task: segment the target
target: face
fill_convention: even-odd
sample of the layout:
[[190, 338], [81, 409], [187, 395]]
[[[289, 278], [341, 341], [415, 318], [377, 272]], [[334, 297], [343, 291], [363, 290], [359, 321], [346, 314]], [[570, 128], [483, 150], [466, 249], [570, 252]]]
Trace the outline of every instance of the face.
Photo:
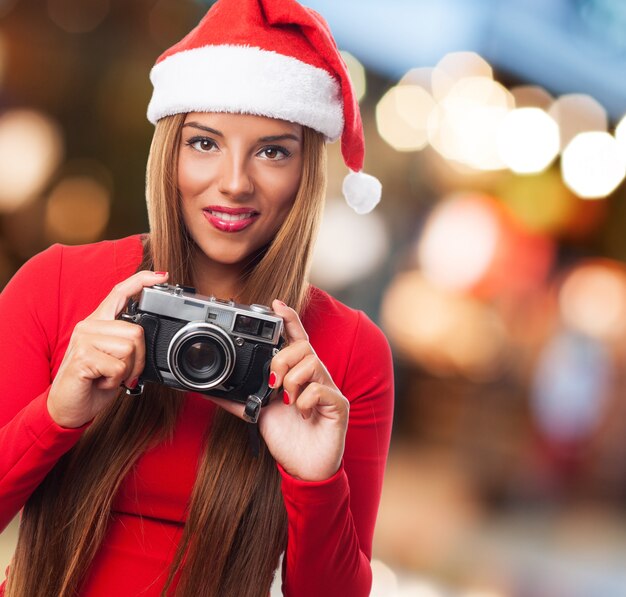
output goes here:
[[186, 116], [183, 126], [178, 158], [178, 186], [181, 197], [184, 222], [191, 236], [201, 251], [200, 257], [207, 266], [242, 266], [248, 258], [272, 239], [290, 211], [300, 183], [302, 168], [302, 129], [300, 125], [260, 116], [222, 113], [191, 113]]

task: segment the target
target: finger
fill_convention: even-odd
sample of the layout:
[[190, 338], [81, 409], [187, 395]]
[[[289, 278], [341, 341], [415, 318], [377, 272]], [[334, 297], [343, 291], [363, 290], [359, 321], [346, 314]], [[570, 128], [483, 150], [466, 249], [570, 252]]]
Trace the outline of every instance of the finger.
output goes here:
[[131, 322], [117, 319], [111, 320], [86, 319], [76, 324], [76, 333], [90, 335], [101, 335], [116, 336], [139, 341], [143, 341], [144, 332], [142, 326]]
[[314, 355], [309, 355], [301, 360], [286, 373], [282, 383], [283, 389], [287, 394], [285, 402], [293, 403], [297, 400], [299, 395], [303, 388], [312, 383], [327, 385], [329, 380], [324, 368], [318, 358]]
[[145, 352], [144, 329], [139, 325], [118, 320], [108, 321], [84, 321], [76, 325], [76, 343], [84, 343], [91, 344], [100, 350], [120, 359], [128, 359], [129, 371], [128, 377], [125, 381], [125, 386], [130, 387], [143, 371], [145, 364]]
[[129, 370], [127, 362], [100, 350], [94, 346], [90, 346], [83, 350], [81, 357], [82, 362], [79, 366], [81, 370], [80, 376], [88, 380], [94, 381], [100, 389], [112, 389], [118, 387], [127, 376]]
[[314, 409], [323, 417], [331, 419], [347, 419], [349, 411], [349, 402], [340, 392], [322, 384], [316, 383], [310, 383], [302, 392], [295, 403], [303, 418], [309, 419]]
[[290, 344], [277, 353], [272, 359], [270, 366], [270, 387], [276, 388], [282, 386], [284, 377], [290, 369], [296, 365], [307, 356], [315, 354], [311, 346], [308, 342], [302, 340], [294, 343]]
[[285, 333], [288, 343], [295, 342], [299, 340], [304, 340], [308, 342], [309, 338], [302, 324], [296, 311], [287, 306], [286, 304], [278, 300], [273, 300], [272, 307], [276, 314], [283, 318]]
[[108, 336], [92, 336], [90, 339], [90, 349], [95, 349], [95, 352], [90, 350], [88, 354], [93, 361], [87, 366], [97, 370], [100, 366], [102, 355], [110, 356], [124, 365], [123, 376], [119, 381], [118, 385], [124, 380], [127, 384], [132, 386], [134, 381], [140, 374], [143, 370], [145, 362], [142, 349], [139, 353], [134, 342], [128, 339]]
[[164, 283], [167, 279], [167, 273], [157, 273], [150, 271], [145, 270], [138, 272], [116, 285], [93, 313], [87, 319], [114, 320], [118, 315], [126, 306], [129, 299], [140, 292], [144, 287], [151, 286], [158, 283]]

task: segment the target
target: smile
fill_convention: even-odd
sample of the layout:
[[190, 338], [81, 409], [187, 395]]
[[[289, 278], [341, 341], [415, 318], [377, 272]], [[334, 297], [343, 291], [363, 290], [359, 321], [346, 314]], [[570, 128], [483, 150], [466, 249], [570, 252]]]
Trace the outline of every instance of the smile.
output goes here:
[[247, 208], [235, 208], [211, 207], [203, 209], [204, 216], [213, 227], [223, 232], [238, 232], [243, 230], [254, 223], [260, 214], [254, 210]]

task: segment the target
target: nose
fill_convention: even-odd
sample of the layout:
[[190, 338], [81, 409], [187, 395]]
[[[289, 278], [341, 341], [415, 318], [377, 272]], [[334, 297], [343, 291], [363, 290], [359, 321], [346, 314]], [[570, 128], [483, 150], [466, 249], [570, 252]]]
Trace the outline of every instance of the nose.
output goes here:
[[243, 152], [227, 152], [221, 157], [219, 183], [218, 187], [220, 192], [225, 195], [235, 199], [249, 195], [253, 192], [254, 188], [253, 182], [249, 170], [249, 166], [247, 157]]

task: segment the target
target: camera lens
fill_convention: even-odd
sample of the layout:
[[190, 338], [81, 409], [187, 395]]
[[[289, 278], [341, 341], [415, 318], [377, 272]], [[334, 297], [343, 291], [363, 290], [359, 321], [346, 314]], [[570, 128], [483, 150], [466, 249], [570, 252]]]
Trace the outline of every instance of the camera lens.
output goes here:
[[168, 362], [171, 372], [184, 387], [194, 390], [206, 390], [217, 386], [229, 377], [233, 369], [235, 350], [231, 338], [220, 328], [211, 324], [198, 322], [189, 324], [183, 328], [173, 337], [168, 350]]
[[225, 359], [223, 348], [215, 343], [213, 339], [208, 339], [197, 341], [191, 340], [181, 346], [178, 356], [178, 362], [180, 367], [189, 379], [202, 383], [212, 379], [223, 370]]

